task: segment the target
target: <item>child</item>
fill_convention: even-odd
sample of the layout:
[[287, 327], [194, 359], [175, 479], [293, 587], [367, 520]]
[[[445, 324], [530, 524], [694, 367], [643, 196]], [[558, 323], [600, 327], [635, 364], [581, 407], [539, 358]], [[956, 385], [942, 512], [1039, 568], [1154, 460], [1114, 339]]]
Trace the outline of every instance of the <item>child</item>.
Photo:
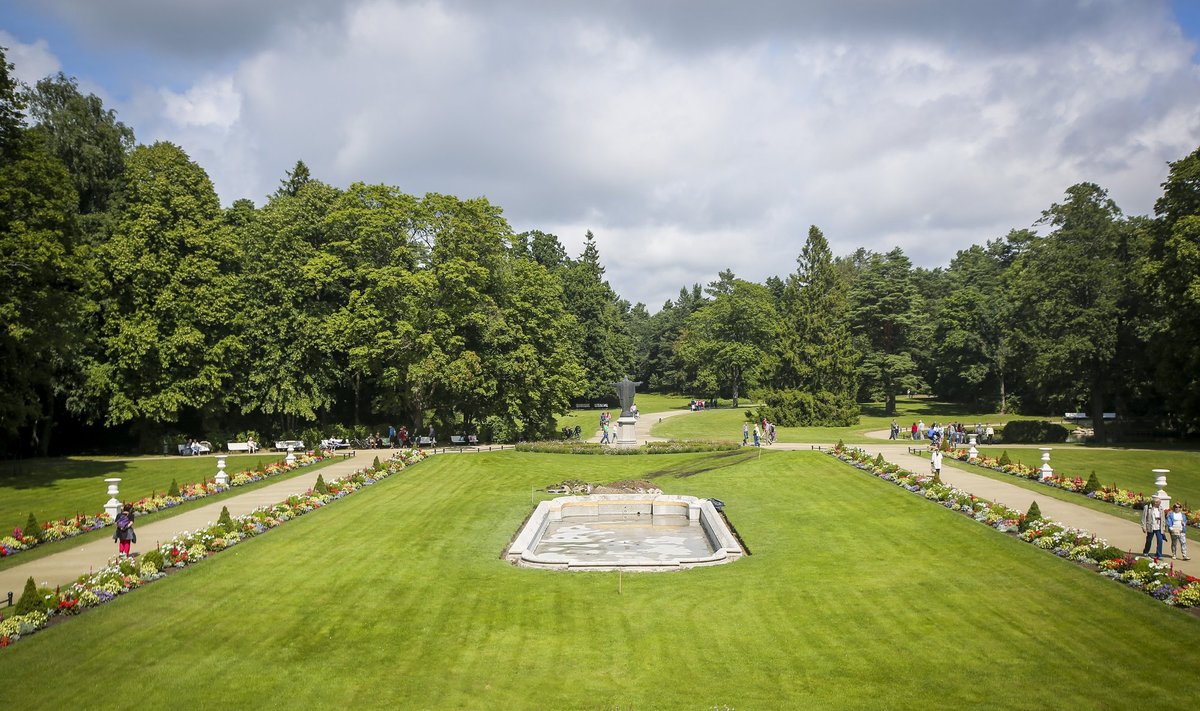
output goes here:
[[116, 529], [112, 538], [119, 543], [119, 553], [126, 556], [130, 555], [131, 543], [136, 542], [136, 534], [133, 527], [134, 516], [133, 505], [127, 502], [118, 514], [116, 520]]

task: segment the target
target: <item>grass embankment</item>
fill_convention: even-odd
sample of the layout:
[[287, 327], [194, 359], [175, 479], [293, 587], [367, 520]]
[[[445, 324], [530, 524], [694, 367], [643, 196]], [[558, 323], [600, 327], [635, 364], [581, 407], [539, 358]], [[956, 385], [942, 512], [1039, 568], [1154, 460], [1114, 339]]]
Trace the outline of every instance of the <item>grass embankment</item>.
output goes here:
[[[1147, 651], [1168, 638], [1180, 650], [1200, 647], [1200, 620], [815, 453], [769, 452], [760, 457], [713, 455], [587, 458], [586, 478], [597, 481], [653, 476], [668, 492], [718, 497], [755, 554], [730, 565], [666, 574], [566, 573], [513, 568], [498, 557], [530, 508], [530, 488], [579, 476], [579, 458], [506, 452], [468, 457], [438, 457], [342, 502], [0, 652], [9, 705], [65, 708], [96, 695], [95, 679], [105, 679], [104, 694], [154, 707], [178, 704], [180, 698], [197, 707], [271, 706], [417, 708], [1035, 708], [1166, 707], [1200, 694], [1200, 680], [1188, 662], [1169, 664]], [[114, 646], [127, 673], [112, 674]]]
[[[133, 501], [152, 494], [166, 492], [173, 478], [180, 484], [213, 478], [217, 471], [215, 457], [182, 457], [177, 459], [141, 458], [122, 460], [99, 458], [71, 457], [5, 462], [0, 467], [0, 520], [0, 533], [7, 536], [14, 526], [24, 528], [30, 511], [42, 522], [101, 511], [108, 498], [104, 478], [121, 477], [119, 498], [123, 501]], [[233, 489], [225, 493], [194, 500], [156, 513], [139, 515], [138, 522], [145, 523], [162, 520], [227, 497], [251, 491], [329, 465], [336, 458]], [[0, 571], [70, 548], [112, 535], [112, 528], [106, 528], [38, 546], [30, 550], [0, 559]], [[230, 475], [266, 463], [278, 461], [287, 455], [274, 453], [228, 457], [226, 470]]]

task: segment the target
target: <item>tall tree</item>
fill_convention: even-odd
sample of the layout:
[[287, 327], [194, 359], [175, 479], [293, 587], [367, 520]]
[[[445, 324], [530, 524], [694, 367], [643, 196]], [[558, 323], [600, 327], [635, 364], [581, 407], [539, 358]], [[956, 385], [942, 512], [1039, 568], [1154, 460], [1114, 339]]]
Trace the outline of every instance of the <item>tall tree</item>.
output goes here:
[[784, 283], [780, 305], [782, 326], [776, 348], [778, 366], [773, 381], [777, 388], [798, 389], [811, 393], [828, 392], [852, 405], [857, 391], [857, 368], [859, 356], [852, 343], [849, 321], [849, 305], [845, 281], [835, 268], [831, 251], [823, 234], [816, 226], [812, 226], [798, 259], [798, 269]]
[[850, 295], [851, 318], [858, 341], [858, 349], [863, 355], [859, 370], [862, 386], [870, 398], [884, 400], [886, 415], [895, 414], [896, 394], [909, 390], [918, 390], [922, 386], [914, 353], [921, 346], [922, 304], [912, 280], [911, 262], [898, 247], [884, 254], [863, 251], [854, 258], [859, 263]]
[[185, 409], [212, 412], [222, 410], [233, 389], [232, 365], [244, 345], [234, 329], [234, 316], [243, 306], [237, 275], [241, 255], [231, 232], [221, 224], [222, 213], [209, 176], [177, 146], [162, 142], [136, 148], [130, 156], [125, 175], [124, 199], [111, 240], [99, 247], [97, 261], [103, 271], [99, 293], [92, 295], [99, 303], [103, 317], [99, 335], [99, 350], [85, 367], [87, 394], [99, 401], [107, 424], [137, 423], [144, 449], [152, 447], [160, 425], [176, 420]]
[[61, 73], [40, 80], [28, 94], [30, 113], [39, 130], [44, 132], [51, 151], [66, 165], [78, 193], [80, 214], [89, 215], [106, 211], [120, 187], [125, 167], [125, 158], [134, 145], [134, 131], [117, 119], [114, 110], [104, 108], [102, 100], [94, 94], [82, 95], [74, 78], [69, 78]]
[[1041, 222], [1054, 228], [1050, 234], [1033, 242], [1009, 272], [1009, 297], [1017, 309], [1027, 379], [1046, 407], [1076, 407], [1081, 403], [1092, 416], [1097, 441], [1105, 441], [1103, 414], [1117, 389], [1120, 373], [1116, 359], [1119, 333], [1125, 316], [1121, 304], [1127, 289], [1127, 269], [1122, 257], [1128, 237], [1120, 210], [1103, 189], [1093, 183], [1080, 183], [1066, 190], [1066, 201], [1054, 204], [1044, 212]]
[[630, 374], [635, 366], [633, 344], [623, 319], [618, 298], [604, 277], [605, 270], [600, 261], [599, 251], [590, 229], [586, 235], [584, 248], [580, 257], [572, 262], [561, 274], [567, 308], [576, 319], [580, 332], [576, 341], [580, 347], [581, 358], [587, 371], [586, 392], [578, 394], [592, 397], [611, 397], [611, 384]]
[[713, 284], [714, 300], [688, 316], [685, 328], [677, 343], [677, 353], [695, 374], [692, 385], [700, 392], [712, 392], [719, 389], [730, 394], [735, 408], [745, 388], [756, 384], [762, 373], [769, 372], [771, 364], [769, 347], [777, 333], [777, 314], [771, 294], [764, 286], [736, 278], [723, 272], [721, 278]]
[[28, 426], [35, 446], [43, 455], [49, 445], [54, 403], [66, 388], [61, 376], [72, 368], [74, 354], [83, 335], [82, 323], [87, 304], [78, 296], [83, 279], [83, 260], [78, 248], [77, 197], [65, 167], [50, 151], [43, 135], [24, 128], [22, 108], [4, 53], [0, 48], [0, 270], [4, 275], [4, 288], [0, 290], [0, 432], [11, 435]]

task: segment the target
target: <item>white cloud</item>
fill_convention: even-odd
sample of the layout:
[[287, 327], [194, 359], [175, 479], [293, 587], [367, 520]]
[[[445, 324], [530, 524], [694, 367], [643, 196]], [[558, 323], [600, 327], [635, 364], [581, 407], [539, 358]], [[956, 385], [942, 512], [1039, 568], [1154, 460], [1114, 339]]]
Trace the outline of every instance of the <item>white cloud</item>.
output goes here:
[[757, 3], [740, 16], [720, 4], [618, 3], [598, 5], [369, 0], [345, 5], [341, 13], [283, 15], [278, 3], [261, 12], [221, 71], [208, 66], [184, 89], [144, 90], [120, 110], [142, 141], [164, 138], [180, 143], [211, 173], [225, 203], [240, 197], [263, 198], [297, 159], [305, 159], [317, 177], [341, 186], [356, 180], [388, 183], [408, 191], [484, 195], [503, 207], [514, 228], [553, 231], [577, 254], [587, 228], [596, 232], [609, 278], [624, 297], [656, 307], [693, 282], [707, 283], [725, 266], [753, 280], [790, 272], [810, 224], [820, 225], [837, 253], [902, 246], [918, 265], [944, 265], [956, 250], [1031, 224], [1068, 186], [1084, 180], [1100, 183], [1130, 214], [1150, 211], [1169, 162], [1200, 146], [1200, 73], [1192, 59], [1196, 46], [1182, 36], [1163, 3], [1131, 5], [1111, 2], [1011, 3], [914, 2], [900, 15], [865, 0], [839, 10], [822, 3]]
[[19, 80], [31, 86], [43, 78], [60, 70], [61, 65], [58, 59], [50, 50], [48, 43], [45, 39], [39, 39], [31, 43], [23, 43], [4, 30], [0, 30], [0, 47], [7, 47], [6, 60], [14, 66], [13, 75]]

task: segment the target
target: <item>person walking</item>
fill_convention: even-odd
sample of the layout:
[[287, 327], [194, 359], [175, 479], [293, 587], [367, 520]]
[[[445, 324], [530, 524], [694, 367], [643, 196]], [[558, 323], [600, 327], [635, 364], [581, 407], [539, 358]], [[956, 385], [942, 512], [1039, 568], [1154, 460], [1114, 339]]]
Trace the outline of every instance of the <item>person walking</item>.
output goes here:
[[607, 423], [602, 423], [601, 427], [602, 433], [600, 444], [609, 444], [610, 442], [609, 428]]
[[899, 427], [895, 420], [893, 419], [890, 426], [890, 431], [889, 440], [896, 440], [898, 435]]
[[749, 440], [749, 424], [744, 422], [743, 427], [743, 437], [742, 446], [746, 446]]
[[1166, 515], [1166, 525], [1171, 541], [1171, 558], [1177, 558], [1177, 544], [1178, 546], [1178, 556], [1185, 560], [1190, 560], [1186, 549], [1187, 541], [1186, 536], [1187, 520], [1180, 503], [1175, 503], [1172, 510]]
[[115, 519], [115, 530], [112, 539], [118, 543], [119, 554], [129, 556], [132, 543], [136, 542], [136, 535], [133, 524], [134, 520], [134, 512], [132, 503], [126, 503]]
[[918, 434], [918, 426], [916, 422], [913, 422], [911, 426], [911, 439], [915, 441], [918, 439], [917, 432]]
[[753, 446], [757, 447], [761, 446], [761, 433], [759, 425], [756, 423], [754, 427], [753, 434]]
[[931, 470], [935, 478], [940, 479], [940, 474], [942, 467], [942, 461], [943, 455], [940, 449], [935, 448], [931, 454]]
[[1149, 556], [1152, 542], [1156, 542], [1156, 549], [1155, 558], [1161, 558], [1163, 554], [1163, 517], [1159, 498], [1155, 497], [1143, 508], [1142, 519], [1142, 529], [1146, 534], [1146, 540], [1142, 556]]

